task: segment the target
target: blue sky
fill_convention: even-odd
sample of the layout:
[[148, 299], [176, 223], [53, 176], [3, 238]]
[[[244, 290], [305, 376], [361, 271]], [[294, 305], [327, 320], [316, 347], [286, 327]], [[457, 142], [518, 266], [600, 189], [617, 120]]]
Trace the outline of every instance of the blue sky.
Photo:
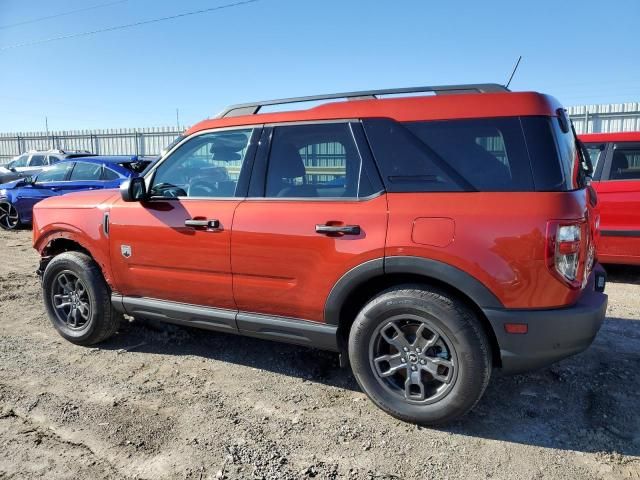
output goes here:
[[[431, 1], [423, 0], [267, 0], [218, 11], [123, 30], [18, 48], [2, 49], [27, 42], [145, 20], [230, 3], [235, 0], [127, 0], [119, 3], [39, 22], [0, 28], [0, 132], [43, 131], [46, 115], [51, 130], [175, 125], [175, 108], [179, 108], [181, 125], [188, 125], [215, 114], [228, 104], [264, 99], [359, 89], [452, 83], [505, 82], [518, 54], [524, 58], [511, 86], [513, 90], [536, 90], [554, 95], [566, 105], [640, 101], [640, 43], [637, 31], [640, 14], [640, 1], [540, 0], [529, 2], [498, 0]], [[109, 0], [0, 0], [0, 27], [103, 3]]]

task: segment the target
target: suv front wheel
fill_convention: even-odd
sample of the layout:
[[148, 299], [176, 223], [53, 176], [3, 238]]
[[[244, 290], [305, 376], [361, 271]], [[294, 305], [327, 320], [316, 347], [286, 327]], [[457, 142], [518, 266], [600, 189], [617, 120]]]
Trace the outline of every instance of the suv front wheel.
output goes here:
[[54, 257], [47, 266], [43, 274], [42, 283], [44, 302], [49, 317], [53, 325], [61, 336], [73, 343], [81, 345], [91, 345], [107, 339], [116, 332], [122, 317], [112, 306], [109, 289], [97, 264], [86, 254], [79, 252], [65, 252]]
[[490, 379], [492, 365], [489, 341], [474, 312], [463, 302], [436, 288], [416, 285], [406, 285], [385, 291], [365, 305], [352, 325], [348, 344], [351, 367], [360, 386], [376, 405], [393, 416], [405, 421], [427, 425], [441, 424], [465, 414], [479, 401]]

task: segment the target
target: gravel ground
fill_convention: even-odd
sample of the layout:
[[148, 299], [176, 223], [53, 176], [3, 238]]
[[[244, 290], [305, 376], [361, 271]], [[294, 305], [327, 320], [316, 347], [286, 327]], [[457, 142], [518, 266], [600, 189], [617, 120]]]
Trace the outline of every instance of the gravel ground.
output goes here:
[[337, 358], [329, 353], [248, 338], [133, 321], [121, 333], [98, 348], [76, 347], [56, 335], [45, 314], [35, 270], [38, 256], [30, 247], [30, 231], [0, 232], [0, 479], [56, 478], [158, 479], [317, 478], [390, 479], [394, 478], [449, 479], [503, 478], [508, 479], [640, 479], [640, 269], [611, 268], [607, 290], [611, 300], [607, 319], [594, 344], [586, 352], [533, 374], [508, 377], [495, 374], [482, 401], [468, 416], [444, 429], [421, 428], [395, 420], [374, 407], [359, 389], [350, 372], [337, 366]]

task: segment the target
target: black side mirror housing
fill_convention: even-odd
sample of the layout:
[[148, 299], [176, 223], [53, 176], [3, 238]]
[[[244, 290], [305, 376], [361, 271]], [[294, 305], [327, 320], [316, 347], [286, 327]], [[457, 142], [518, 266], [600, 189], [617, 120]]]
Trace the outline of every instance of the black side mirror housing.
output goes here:
[[130, 179], [123, 182], [120, 187], [120, 191], [123, 201], [128, 202], [136, 202], [143, 201], [147, 198], [147, 194], [145, 182], [143, 177], [135, 177]]
[[14, 173], [18, 172], [17, 171], [15, 167], [10, 167], [9, 170]]

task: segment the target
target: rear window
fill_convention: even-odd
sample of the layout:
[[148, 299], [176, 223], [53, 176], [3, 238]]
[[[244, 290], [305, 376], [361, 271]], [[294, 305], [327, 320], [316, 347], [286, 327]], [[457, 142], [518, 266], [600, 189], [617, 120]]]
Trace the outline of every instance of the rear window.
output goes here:
[[475, 119], [399, 123], [389, 119], [376, 119], [363, 121], [368, 138], [388, 191], [393, 192], [483, 191], [511, 191], [566, 190], [564, 173], [561, 168], [549, 118], [543, 117], [506, 117]]

